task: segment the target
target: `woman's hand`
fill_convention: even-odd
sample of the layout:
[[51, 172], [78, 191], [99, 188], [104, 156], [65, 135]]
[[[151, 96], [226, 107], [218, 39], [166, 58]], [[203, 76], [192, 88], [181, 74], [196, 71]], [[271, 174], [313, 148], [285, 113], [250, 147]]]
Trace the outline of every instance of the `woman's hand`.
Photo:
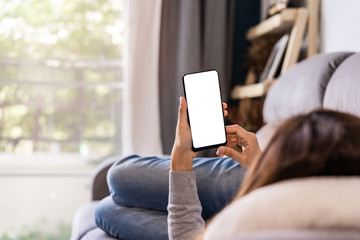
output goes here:
[[218, 156], [223, 156], [225, 155], [233, 159], [239, 163], [243, 168], [248, 169], [251, 163], [257, 158], [261, 155], [261, 150], [255, 134], [251, 132], [249, 132], [237, 125], [233, 125], [229, 126], [226, 126], [227, 138], [227, 146], [222, 146], [218, 148], [217, 153]]
[[[180, 102], [176, 132], [176, 136], [171, 155], [171, 171], [192, 171], [193, 167], [193, 159], [196, 157], [197, 153], [192, 150], [192, 141], [190, 127], [188, 122], [187, 109], [187, 105], [186, 101], [184, 97], [180, 97]], [[228, 115], [227, 109], [226, 111], [227, 105], [223, 102], [224, 116]]]
[[178, 115], [178, 120], [176, 130], [176, 136], [171, 155], [171, 171], [192, 171], [192, 167], [193, 159], [196, 157], [197, 153], [192, 151], [192, 143], [190, 127], [188, 123], [187, 116], [187, 105], [186, 101], [184, 97], [180, 97], [180, 103]]

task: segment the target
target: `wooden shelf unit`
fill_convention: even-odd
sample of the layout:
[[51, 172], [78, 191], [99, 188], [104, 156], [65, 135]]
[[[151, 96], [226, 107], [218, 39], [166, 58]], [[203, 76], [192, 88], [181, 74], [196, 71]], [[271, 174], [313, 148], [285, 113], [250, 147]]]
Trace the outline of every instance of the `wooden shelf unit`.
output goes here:
[[[288, 8], [284, 9], [279, 13], [265, 20], [259, 24], [249, 29], [245, 37], [250, 41], [251, 41], [259, 37], [270, 35], [290, 33], [290, 35], [283, 63], [281, 69], [281, 74], [287, 71], [287, 69], [297, 62], [300, 54], [302, 42], [303, 42], [306, 28], [307, 26], [307, 58], [317, 53], [318, 45], [318, 21], [320, 0], [310, 0], [308, 3], [307, 8]], [[234, 87], [231, 94], [231, 98], [235, 100], [238, 99], [251, 98], [265, 96], [270, 87], [275, 80], [266, 80], [261, 83], [255, 83], [251, 80], [246, 79], [246, 85], [239, 85]], [[248, 75], [254, 78], [254, 74], [250, 72]]]
[[285, 9], [280, 13], [265, 20], [256, 26], [253, 27], [249, 29], [246, 35], [247, 40], [251, 41], [259, 37], [264, 36], [268, 34], [274, 34], [285, 33], [290, 31], [296, 19], [297, 11], [297, 9], [293, 9], [289, 8]]
[[232, 91], [231, 94], [231, 98], [234, 99], [242, 99], [258, 97], [265, 96], [268, 90], [271, 86], [274, 83], [275, 79], [270, 79], [272, 80], [267, 80], [263, 82], [254, 84], [251, 84], [243, 86], [235, 86]]

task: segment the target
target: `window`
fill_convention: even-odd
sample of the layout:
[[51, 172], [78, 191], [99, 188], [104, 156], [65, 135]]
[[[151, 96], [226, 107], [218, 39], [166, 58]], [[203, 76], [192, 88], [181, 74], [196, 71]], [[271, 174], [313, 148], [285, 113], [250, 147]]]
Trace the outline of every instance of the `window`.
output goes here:
[[0, 106], [3, 110], [2, 118], [0, 122], [0, 152], [29, 154], [37, 152], [56, 153], [79, 153], [83, 155], [101, 156], [121, 152], [121, 114], [123, 90], [122, 73], [122, 48], [123, 40], [122, 1], [112, 0], [4, 0], [0, 4]]

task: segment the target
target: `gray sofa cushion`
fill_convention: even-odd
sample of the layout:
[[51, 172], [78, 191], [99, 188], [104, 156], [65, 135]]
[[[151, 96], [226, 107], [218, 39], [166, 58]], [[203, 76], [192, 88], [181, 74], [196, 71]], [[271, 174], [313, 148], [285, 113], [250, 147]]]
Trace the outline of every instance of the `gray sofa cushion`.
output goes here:
[[95, 210], [98, 205], [99, 201], [91, 201], [78, 209], [74, 218], [72, 226], [72, 231], [70, 240], [113, 240], [117, 239], [108, 235], [103, 231], [99, 228], [97, 226], [95, 222], [95, 218], [94, 216]]
[[276, 231], [300, 229], [326, 231], [329, 230], [352, 231], [358, 231], [360, 228], [360, 192], [355, 190], [360, 186], [360, 176], [356, 177], [315, 177], [291, 179], [278, 182], [259, 188], [239, 199], [235, 200], [229, 205], [211, 221], [204, 236], [204, 239], [224, 239], [232, 237], [248, 236], [249, 234], [258, 233], [265, 231]]
[[256, 133], [257, 138], [261, 149], [263, 152], [265, 149], [272, 137], [278, 127], [278, 123], [273, 122], [271, 123], [266, 124], [259, 129]]
[[325, 89], [332, 75], [339, 65], [348, 57], [353, 53], [347, 52], [339, 52], [341, 53], [321, 54], [317, 55], [299, 63], [290, 68], [289, 70], [276, 81], [269, 91], [265, 100], [263, 113], [265, 123], [274, 122], [274, 121], [278, 123], [288, 118], [301, 113], [306, 113], [322, 106]]
[[95, 221], [94, 213], [96, 208], [99, 201], [92, 201], [80, 207], [77, 211], [75, 215], [73, 220], [71, 236], [70, 240], [78, 240], [82, 238], [87, 232], [93, 229], [97, 228]]
[[107, 173], [108, 171], [115, 161], [119, 160], [122, 157], [116, 156], [108, 159], [102, 162], [98, 166], [96, 169], [95, 173], [93, 174], [92, 189], [92, 200], [101, 200], [106, 197], [110, 194], [106, 179], [107, 177]]
[[339, 67], [330, 80], [325, 93], [324, 100], [324, 107], [340, 111], [351, 113], [360, 117], [360, 57], [360, 53], [356, 53], [350, 57], [345, 60]]
[[86, 233], [87, 234], [80, 239], [82, 240], [115, 240], [117, 239], [110, 236], [103, 231], [99, 228], [96, 228]]
[[338, 230], [331, 229], [327, 230], [311, 230], [305, 229], [307, 230], [293, 229], [287, 229], [285, 230], [281, 230], [267, 231], [251, 234], [241, 237], [235, 237], [227, 240], [356, 240], [360, 239], [360, 231]]

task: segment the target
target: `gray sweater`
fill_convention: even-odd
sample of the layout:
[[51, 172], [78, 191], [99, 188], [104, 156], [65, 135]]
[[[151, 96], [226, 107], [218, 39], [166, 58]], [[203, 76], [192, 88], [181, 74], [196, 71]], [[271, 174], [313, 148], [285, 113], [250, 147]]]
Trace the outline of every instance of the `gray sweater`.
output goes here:
[[204, 229], [205, 223], [201, 216], [202, 207], [198, 197], [196, 183], [195, 172], [191, 171], [182, 171], [180, 172], [170, 171], [169, 176], [169, 192], [168, 215], [168, 224], [169, 240], [188, 240], [195, 239]]

